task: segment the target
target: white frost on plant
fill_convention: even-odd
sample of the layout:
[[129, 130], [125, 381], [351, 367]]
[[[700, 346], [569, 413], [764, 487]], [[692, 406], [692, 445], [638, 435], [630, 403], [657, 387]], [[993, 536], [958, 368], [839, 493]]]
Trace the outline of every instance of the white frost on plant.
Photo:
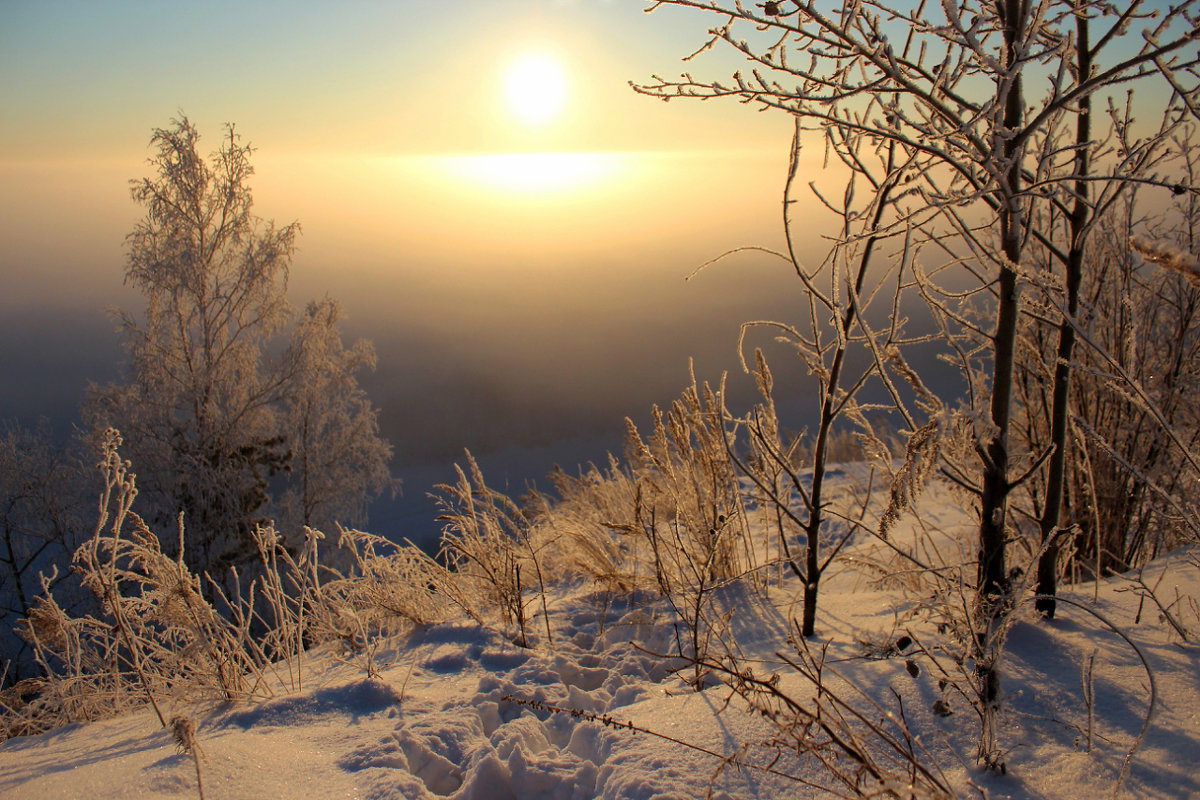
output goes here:
[[1170, 240], [1154, 240], [1138, 235], [1130, 236], [1130, 246], [1148, 262], [1182, 274], [1195, 286], [1200, 286], [1200, 264], [1195, 255]]

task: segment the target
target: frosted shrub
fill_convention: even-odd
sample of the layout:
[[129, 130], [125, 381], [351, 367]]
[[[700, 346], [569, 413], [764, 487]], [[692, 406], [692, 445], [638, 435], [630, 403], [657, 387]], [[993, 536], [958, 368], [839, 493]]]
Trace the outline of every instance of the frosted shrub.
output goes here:
[[[441, 541], [441, 556], [455, 579], [443, 585], [451, 599], [475, 620], [482, 623], [484, 614], [494, 610], [500, 613], [503, 624], [517, 627], [517, 642], [523, 646], [529, 646], [524, 589], [537, 585], [544, 615], [546, 610], [545, 587], [541, 564], [545, 543], [534, 543], [530, 536], [531, 523], [520, 507], [509, 497], [488, 487], [474, 458], [467, 452], [467, 471], [456, 464], [457, 482], [436, 487], [442, 493], [438, 501], [444, 512], [440, 519], [445, 523]], [[551, 639], [548, 617], [545, 634]]]
[[637, 510], [640, 504], [639, 487], [630, 470], [610, 455], [607, 471], [591, 465], [577, 476], [571, 476], [558, 469], [550, 477], [558, 496], [552, 503], [542, 497], [542, 511], [536, 519], [535, 537], [546, 540], [548, 572], [557, 576], [582, 576], [595, 581], [614, 591], [629, 592], [654, 577], [646, 572], [643, 560], [648, 554], [636, 523]]
[[[273, 527], [260, 527], [256, 534], [262, 574], [254, 580], [243, 580], [234, 572], [225, 586], [191, 573], [180, 555], [166, 556], [156, 535], [132, 508], [137, 492], [135, 476], [120, 455], [121, 435], [111, 428], [105, 434], [99, 467], [104, 480], [93, 537], [76, 550], [72, 566], [95, 599], [95, 612], [76, 617], [64, 610], [49, 590], [56, 575], [43, 577], [45, 591], [19, 629], [32, 646], [45, 679], [36, 701], [19, 709], [3, 709], [19, 719], [6, 721], [6, 728], [47, 729], [64, 723], [109, 715], [141, 701], [151, 702], [165, 727], [167, 721], [159, 701], [229, 700], [270, 695], [278, 685], [300, 686], [299, 657], [306, 646], [339, 633], [337, 597], [323, 593], [317, 574], [319, 533], [309, 530], [308, 541], [298, 560], [280, 546]], [[183, 516], [178, 519], [179, 554], [185, 553]], [[276, 662], [286, 662], [286, 678]]]
[[[37, 598], [27, 617], [19, 622], [18, 631], [32, 646], [36, 660], [44, 675], [24, 687], [16, 686], [0, 705], [0, 738], [36, 734], [73, 721], [87, 721], [112, 715], [139, 703], [135, 678], [120, 659], [120, 645], [114, 627], [93, 616], [76, 617], [64, 610], [48, 591]], [[24, 697], [23, 689], [29, 689], [30, 697]]]
[[652, 430], [644, 440], [632, 421], [627, 419], [627, 451], [636, 485], [635, 529], [648, 540], [660, 588], [669, 595], [675, 587], [734, 578], [755, 564], [755, 554], [749, 540], [741, 490], [726, 446], [725, 419], [715, 394], [708, 385], [699, 386], [694, 382], [665, 414], [654, 406]]
[[709, 649], [724, 634], [728, 620], [711, 606], [714, 593], [721, 585], [742, 578], [757, 565], [740, 485], [728, 450], [723, 407], [708, 385], [698, 386], [694, 378], [691, 385], [665, 414], [655, 406], [651, 434], [644, 439], [631, 420], [627, 420], [627, 451], [635, 484], [633, 520], [626, 522], [623, 529], [644, 539], [657, 588], [683, 626], [676, 629], [676, 655], [681, 656], [691, 669], [690, 683], [698, 690], [704, 687], [707, 671], [703, 664]]
[[415, 624], [424, 624], [446, 618], [446, 609], [442, 597], [454, 595], [451, 575], [431, 557], [410, 543], [399, 545], [382, 537], [356, 530], [339, 527], [339, 545], [351, 553], [354, 564], [350, 575], [326, 585], [326, 591], [339, 596], [346, 606], [356, 610], [359, 621], [382, 626], [397, 618]]

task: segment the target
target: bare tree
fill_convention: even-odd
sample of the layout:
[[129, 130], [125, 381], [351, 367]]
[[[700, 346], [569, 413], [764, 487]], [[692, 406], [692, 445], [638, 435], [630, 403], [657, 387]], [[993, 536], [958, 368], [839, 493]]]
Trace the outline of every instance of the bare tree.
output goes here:
[[[1070, 318], [1085, 345], [1073, 357], [1075, 377], [1070, 388], [1067, 451], [1069, 458], [1059, 534], [1043, 552], [1039, 565], [1039, 608], [1052, 615], [1055, 566], [1089, 577], [1132, 568], [1184, 537], [1196, 538], [1197, 530], [1189, 487], [1197, 478], [1197, 461], [1188, 455], [1200, 440], [1200, 425], [1192, 401], [1200, 379], [1196, 359], [1200, 338], [1200, 290], [1186, 275], [1158, 266], [1156, 253], [1142, 254], [1129, 246], [1131, 239], [1169, 259], [1194, 252], [1200, 205], [1195, 191], [1180, 191], [1166, 210], [1156, 202], [1152, 217], [1142, 213], [1137, 193], [1128, 190], [1091, 228], [1083, 270], [1079, 317]], [[1190, 130], [1173, 133], [1170, 146], [1155, 164], [1158, 171], [1183, 177], [1179, 188], [1196, 185]], [[1037, 339], [1037, 326], [1033, 326], [1031, 354], [1042, 361], [1026, 368], [1044, 373], [1057, 355]], [[1048, 405], [1045, 399], [1034, 396], [1027, 401], [1035, 418]]]
[[[1038, 520], [1041, 550], [1037, 566], [1037, 607], [1045, 616], [1054, 617], [1058, 575], [1063, 566], [1064, 544], [1070, 561], [1088, 560], [1093, 535], [1070, 537], [1072, 528], [1092, 529], [1090, 508], [1096, 510], [1137, 497], [1138, 491], [1104, 490], [1097, 494], [1092, 484], [1104, 470], [1125, 473], [1125, 479], [1139, 483], [1127, 467], [1142, 463], [1138, 442], [1158, 441], [1149, 451], [1166, 456], [1165, 439], [1145, 415], [1139, 432], [1127, 431], [1113, 419], [1102, 422], [1092, 415], [1102, 407], [1113, 409], [1103, 397], [1122, 405], [1105, 362], [1113, 357], [1124, 362], [1131, 348], [1121, 341], [1134, 331], [1130, 311], [1149, 323], [1166, 318], [1173, 301], [1149, 286], [1172, 282], [1186, 287], [1180, 276], [1151, 276], [1129, 246], [1143, 185], [1158, 196], [1165, 181], [1184, 207], [1196, 205], [1191, 171], [1178, 169], [1189, 161], [1186, 127], [1180, 130], [1181, 116], [1168, 112], [1157, 127], [1145, 127], [1135, 136], [1130, 101], [1119, 107], [1109, 102], [1107, 132], [1093, 135], [1090, 98], [1084, 98], [1075, 121], [1074, 159], [1062, 170], [1072, 183], [1062, 183], [1038, 212], [1035, 229], [1055, 233], [1059, 239], [1034, 242], [1028, 261], [1035, 271], [1043, 271], [1028, 316], [1025, 350], [1037, 363], [1023, 357], [1017, 364], [1021, 382], [1022, 445], [1031, 453], [1049, 453], [1046, 471], [1029, 482], [1031, 502], [1026, 512]], [[1171, 373], [1179, 379], [1194, 315], [1184, 307], [1159, 339], [1174, 366], [1160, 365], [1156, 352], [1145, 352], [1140, 361], [1150, 372], [1134, 369], [1139, 375]], [[1112, 463], [1098, 450], [1086, 461], [1072, 452], [1087, 447], [1075, 417], [1103, 435], [1127, 465]], [[1118, 174], [1092, 174], [1091, 161], [1115, 153], [1121, 154]], [[1169, 422], [1179, 404], [1178, 386], [1154, 395]], [[1130, 519], [1112, 519], [1101, 525], [1112, 537], [1125, 538]], [[1123, 563], [1124, 546], [1103, 546], [1111, 551], [1104, 569]], [[1087, 17], [1077, 19], [1080, 42], [1088, 42]], [[1055, 263], [1062, 267], [1062, 279], [1054, 279]], [[1161, 223], [1150, 227], [1166, 236]], [[1081, 334], [1086, 348], [1076, 349]], [[1052, 342], [1047, 332], [1052, 326], [1056, 331]], [[1161, 203], [1150, 201], [1161, 214]]]
[[68, 449], [54, 445], [47, 425], [43, 423], [34, 430], [7, 423], [0, 435], [0, 654], [0, 676], [5, 684], [26, 677], [32, 664], [28, 644], [13, 633], [17, 619], [27, 617], [43, 587], [39, 575], [46, 572], [50, 587], [57, 587], [71, 577], [68, 570], [54, 571], [55, 566], [68, 564], [75, 548], [86, 539], [86, 527], [80, 515], [85, 499], [86, 474], [78, 460]]
[[[897, 309], [906, 284], [903, 273], [914, 255], [911, 238], [906, 236], [904, 201], [917, 174], [911, 169], [914, 162], [893, 142], [881, 139], [873, 149], [857, 131], [827, 127], [824, 144], [828, 158], [848, 168], [849, 181], [840, 193], [826, 196], [814, 181], [810, 189], [840, 225], [826, 258], [809, 264], [798, 254], [794, 239], [794, 195], [803, 131], [798, 118], [791, 160], [784, 192], [783, 221], [788, 246], [785, 252], [772, 252], [790, 267], [802, 285], [807, 304], [803, 326], [777, 322], [751, 322], [742, 328], [767, 327], [791, 347], [816, 379], [819, 413], [811, 441], [784, 441], [773, 397], [774, 378], [761, 351], [756, 353], [754, 372], [762, 401], [739, 425], [746, 433], [747, 458], [738, 455], [736, 442], [730, 442], [729, 453], [768, 504], [776, 510], [777, 536], [784, 561], [804, 585], [802, 636], [814, 635], [821, 576], [858, 525], [831, 512], [826, 481], [833, 466], [831, 447], [838, 425], [853, 427], [888, 471], [891, 457], [866, 418], [867, 411], [896, 413], [913, 429], [917, 422], [900, 399], [893, 372], [907, 373], [898, 347], [911, 341], [905, 338]], [[859, 396], [870, 383], [881, 383], [886, 404], [862, 404]], [[787, 528], [792, 527], [804, 535], [804, 557], [792, 553]], [[881, 328], [875, 331], [869, 319], [874, 306], [885, 306]], [[881, 247], [893, 247], [895, 258], [882, 269], [877, 262]], [[857, 346], [870, 356], [852, 368], [849, 361]]]

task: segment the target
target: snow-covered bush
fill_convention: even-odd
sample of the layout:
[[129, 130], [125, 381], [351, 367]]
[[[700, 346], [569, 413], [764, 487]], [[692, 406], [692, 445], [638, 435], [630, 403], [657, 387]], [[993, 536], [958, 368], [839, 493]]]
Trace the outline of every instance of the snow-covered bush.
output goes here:
[[336, 595], [323, 593], [318, 574], [317, 532], [309, 530], [306, 546], [298, 559], [281, 546], [273, 526], [261, 526], [254, 535], [260, 561], [257, 577], [248, 580], [234, 571], [226, 582], [194, 574], [182, 558], [186, 528], [182, 515], [177, 519], [178, 555], [164, 554], [159, 537], [133, 509], [138, 490], [131, 463], [120, 455], [121, 435], [112, 428], [105, 435], [99, 468], [104, 479], [94, 534], [75, 551], [71, 567], [96, 600], [96, 611], [78, 616], [66, 611], [53, 596], [54, 571], [42, 579], [44, 591], [20, 626], [20, 634], [30, 643], [43, 673], [40, 690], [34, 702], [14, 710], [26, 726], [43, 728], [114, 713], [137, 702], [150, 701], [166, 726], [161, 701], [184, 702], [205, 698], [228, 700], [268, 696], [281, 686], [302, 686], [299, 659], [306, 646], [342, 635]]

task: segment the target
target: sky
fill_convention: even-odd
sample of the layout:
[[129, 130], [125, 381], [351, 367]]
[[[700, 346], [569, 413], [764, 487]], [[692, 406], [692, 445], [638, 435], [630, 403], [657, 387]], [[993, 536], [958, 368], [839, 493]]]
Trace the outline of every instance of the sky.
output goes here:
[[305, 2], [0, 2], [0, 376], [0, 419], [49, 417], [57, 430], [69, 430], [86, 384], [120, 378], [122, 350], [107, 308], [140, 309], [142, 299], [122, 284], [125, 238], [143, 212], [129, 197], [129, 180], [146, 174], [151, 132], [186, 113], [213, 150], [227, 122], [255, 147], [254, 208], [261, 218], [303, 226], [289, 286], [294, 305], [328, 293], [344, 304], [346, 338], [368, 337], [376, 344], [378, 371], [359, 378], [380, 410], [383, 431], [396, 448], [396, 470], [444, 470], [465, 448], [513, 466], [512, 481], [601, 456], [623, 432], [623, 416], [647, 417], [652, 403], [667, 404], [686, 386], [692, 357], [703, 380], [735, 368], [737, 327], [745, 320], [784, 317], [799, 307], [798, 288], [781, 263], [739, 255], [686, 281], [697, 266], [733, 247], [781, 244], [780, 203], [791, 134], [790, 120], [734, 103], [664, 102], [635, 93], [628, 84], [689, 69], [726, 77], [741, 64], [717, 49], [686, 65], [680, 60], [705, 42], [708, 19], [669, 8], [647, 15], [640, 0]]

